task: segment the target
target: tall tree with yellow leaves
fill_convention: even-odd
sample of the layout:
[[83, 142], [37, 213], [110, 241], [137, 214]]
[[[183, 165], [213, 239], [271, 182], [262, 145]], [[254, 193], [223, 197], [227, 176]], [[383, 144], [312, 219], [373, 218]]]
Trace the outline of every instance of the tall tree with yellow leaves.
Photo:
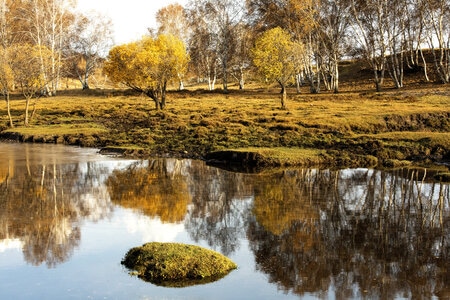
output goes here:
[[184, 44], [180, 39], [170, 35], [160, 35], [156, 37], [145, 37], [139, 41], [114, 47], [110, 51], [104, 66], [104, 70], [113, 82], [120, 83], [136, 91], [144, 93], [154, 101], [156, 110], [164, 109], [166, 102], [166, 96], [167, 86], [170, 81], [179, 78], [179, 74], [185, 73], [189, 58]]
[[279, 27], [277, 27], [264, 32], [256, 41], [255, 46], [252, 50], [254, 64], [267, 82], [277, 82], [281, 88], [281, 107], [286, 109], [286, 97], [287, 99], [286, 87], [288, 83], [293, 77], [295, 73], [296, 58], [299, 44], [293, 42], [289, 33]]

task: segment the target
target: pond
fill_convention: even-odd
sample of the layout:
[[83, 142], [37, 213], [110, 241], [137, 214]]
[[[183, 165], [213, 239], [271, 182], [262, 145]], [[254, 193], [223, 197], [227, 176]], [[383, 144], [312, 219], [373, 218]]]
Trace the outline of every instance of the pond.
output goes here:
[[[210, 166], [201, 161], [169, 159], [129, 160], [99, 155], [97, 150], [54, 145], [0, 144], [0, 299], [299, 299], [344, 299], [445, 298], [450, 295], [450, 185], [427, 180], [425, 171], [399, 170], [390, 172], [368, 169], [325, 170], [300, 168], [250, 174], [231, 172]], [[152, 241], [166, 242], [173, 241], [199, 245], [219, 252], [229, 257], [238, 264], [238, 268], [219, 281], [182, 288], [159, 287], [131, 275], [120, 263], [128, 249]]]

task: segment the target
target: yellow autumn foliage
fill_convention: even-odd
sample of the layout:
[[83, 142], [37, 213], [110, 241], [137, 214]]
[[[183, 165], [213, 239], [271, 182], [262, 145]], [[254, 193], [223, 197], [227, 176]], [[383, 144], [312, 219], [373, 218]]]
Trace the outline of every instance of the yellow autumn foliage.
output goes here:
[[9, 49], [0, 49], [0, 88], [3, 94], [12, 90], [14, 85], [14, 79], [13, 72], [11, 68], [11, 57], [12, 53], [10, 53]]
[[125, 171], [117, 171], [106, 181], [112, 202], [123, 207], [137, 210], [150, 217], [159, 217], [162, 222], [176, 223], [183, 220], [187, 212], [187, 206], [190, 201], [186, 183], [180, 176], [171, 177], [159, 176], [156, 172], [143, 168], [131, 168]]
[[143, 93], [154, 100], [157, 109], [164, 108], [165, 104], [165, 97], [167, 85], [170, 81], [179, 79], [186, 71], [189, 58], [184, 43], [177, 37], [170, 35], [160, 35], [155, 38], [148, 36], [136, 42], [117, 46], [111, 49], [103, 69], [113, 82], [123, 84], [135, 90]]
[[299, 187], [295, 177], [290, 177], [285, 175], [280, 178], [277, 176], [270, 178], [260, 179], [263, 184], [255, 190], [254, 213], [259, 224], [274, 235], [282, 236], [294, 226], [296, 227], [295, 233], [296, 239], [302, 245], [295, 245], [295, 247], [301, 247], [305, 249], [312, 249], [315, 243], [314, 239], [315, 231], [314, 229], [320, 218], [318, 209], [311, 205], [310, 198], [306, 190]]
[[264, 80], [270, 83], [276, 82], [282, 87], [282, 95], [281, 100], [282, 108], [285, 108], [286, 87], [290, 80], [292, 80], [296, 70], [296, 64], [298, 61], [298, 52], [300, 49], [298, 44], [292, 41], [290, 34], [278, 26], [265, 32], [256, 40], [254, 48], [252, 49], [253, 61], [259, 72], [263, 76]]
[[260, 73], [263, 75], [265, 79], [271, 82], [276, 81], [286, 82], [293, 73], [294, 71], [293, 60], [292, 60], [294, 45], [289, 34], [284, 30], [278, 27], [267, 31], [256, 41], [255, 46], [252, 51], [253, 55], [253, 60]]

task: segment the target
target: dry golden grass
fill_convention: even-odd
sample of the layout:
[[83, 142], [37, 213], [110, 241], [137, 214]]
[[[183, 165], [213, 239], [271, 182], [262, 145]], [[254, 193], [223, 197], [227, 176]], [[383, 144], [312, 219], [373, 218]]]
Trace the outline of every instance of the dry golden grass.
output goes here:
[[260, 151], [265, 156], [290, 164], [296, 161], [304, 161], [305, 155], [314, 160], [333, 158], [341, 164], [367, 164], [367, 158], [361, 161], [358, 157], [370, 155], [370, 165], [375, 157], [379, 159], [449, 158], [450, 94], [448, 87], [439, 84], [400, 90], [387, 89], [383, 93], [351, 91], [356, 88], [350, 85], [339, 94], [325, 92], [320, 94], [308, 94], [306, 86], [300, 95], [290, 90], [286, 109], [280, 109], [279, 90], [275, 87], [240, 91], [232, 87], [227, 95], [219, 91], [209, 92], [194, 88], [181, 92], [170, 92], [167, 101], [167, 108], [163, 111], [155, 111], [153, 102], [147, 97], [126, 92], [113, 90], [66, 91], [55, 97], [39, 99], [36, 104], [37, 110], [30, 127], [22, 127], [19, 121], [23, 119], [24, 101], [12, 100], [13, 117], [16, 123], [15, 129], [6, 129], [7, 121], [5, 107], [0, 108], [0, 119], [4, 137], [13, 132], [29, 137], [34, 141], [60, 141], [98, 147], [109, 146], [139, 148], [149, 155], [166, 153], [192, 157], [201, 157], [210, 152], [229, 149], [239, 149], [243, 151]]

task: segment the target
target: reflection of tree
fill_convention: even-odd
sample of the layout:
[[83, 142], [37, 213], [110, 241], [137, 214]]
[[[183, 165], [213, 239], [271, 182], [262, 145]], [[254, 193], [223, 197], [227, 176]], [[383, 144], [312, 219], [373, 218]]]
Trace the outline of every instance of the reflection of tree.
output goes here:
[[248, 234], [258, 267], [270, 276], [270, 280], [277, 283], [280, 288], [300, 294], [311, 292], [325, 295], [333, 283], [337, 298], [361, 297], [392, 298], [399, 294], [427, 298], [449, 286], [450, 219], [449, 186], [421, 182], [412, 172], [405, 177], [378, 171], [357, 170], [353, 171], [291, 171], [261, 180], [255, 189], [255, 218], [249, 225]]
[[248, 214], [248, 201], [242, 200], [248, 198], [253, 194], [251, 190], [252, 186], [247, 177], [243, 174], [234, 173], [207, 166], [203, 163], [199, 162], [193, 162], [190, 167], [189, 172], [189, 185], [193, 203], [185, 224], [192, 238], [196, 241], [205, 240], [211, 248], [219, 248], [223, 254], [228, 255], [237, 250], [239, 246], [239, 241], [246, 225], [245, 221]]
[[6, 190], [8, 185], [8, 180], [13, 176], [14, 176], [13, 172], [14, 168], [14, 162], [13, 157], [3, 157], [0, 161], [0, 183], [2, 188]]
[[[26, 146], [24, 155], [12, 151], [6, 155], [9, 159], [9, 166], [8, 179], [0, 183], [0, 235], [0, 241], [7, 239], [21, 239], [25, 260], [36, 266], [44, 262], [50, 267], [67, 260], [71, 255], [75, 247], [79, 244], [80, 236], [80, 218], [91, 215], [88, 208], [92, 208], [80, 197], [81, 187], [80, 182], [85, 174], [82, 164], [61, 164], [62, 159], [55, 155], [48, 159], [43, 159], [42, 153], [31, 151]], [[98, 187], [86, 186], [95, 195]], [[98, 198], [96, 202], [104, 204], [106, 198], [102, 199]], [[108, 205], [102, 205], [104, 209]]]
[[[287, 171], [271, 176], [261, 178], [255, 188], [255, 194], [254, 209], [255, 219], [249, 226], [248, 235], [251, 245], [255, 252], [255, 257], [258, 268], [271, 275], [270, 280], [277, 283], [287, 290], [291, 289], [298, 293], [322, 290], [326, 291], [329, 284], [329, 274], [331, 265], [327, 264], [325, 257], [318, 255], [323, 247], [323, 242], [317, 229], [320, 225], [320, 208], [311, 199], [319, 198], [329, 190], [327, 183], [329, 178], [323, 173], [315, 173], [309, 170]], [[323, 186], [322, 189], [315, 188], [319, 185]]]
[[[306, 228], [311, 228], [315, 226], [319, 218], [318, 210], [312, 206], [309, 197], [308, 191], [304, 189], [300, 189], [298, 180], [303, 178], [283, 173], [279, 176], [268, 177], [263, 180], [264, 184], [256, 186], [255, 193], [254, 212], [260, 225], [261, 225], [274, 234], [279, 235], [291, 227], [292, 223], [301, 220], [305, 229], [305, 239], [302, 240], [310, 246], [314, 243], [314, 236], [308, 236], [312, 231]], [[306, 184], [301, 186], [307, 186], [307, 181]]]
[[247, 185], [242, 174], [233, 173], [206, 166], [203, 162], [199, 161], [168, 159], [161, 159], [144, 162], [138, 162], [121, 171], [117, 170], [109, 177], [106, 183], [113, 202], [124, 207], [136, 209], [151, 217], [158, 217], [164, 222], [180, 222], [185, 220], [185, 225], [192, 238], [197, 242], [205, 240], [211, 248], [220, 248], [222, 253], [229, 254], [236, 250], [243, 232], [247, 213], [246, 206], [247, 202], [239, 200], [251, 194], [251, 185]]
[[[108, 179], [106, 183], [113, 202], [127, 208], [137, 209], [141, 211], [146, 215], [153, 217], [158, 216], [164, 222], [179, 222], [183, 221], [187, 211], [187, 206], [190, 202], [185, 179], [180, 172], [181, 161], [160, 159], [150, 161], [147, 167], [140, 163], [133, 164], [123, 171], [116, 170]], [[178, 167], [171, 168], [170, 162], [178, 162]]]
[[1, 202], [5, 204], [6, 208], [3, 212], [1, 218], [5, 224], [0, 235], [0, 239], [11, 237], [20, 238], [24, 244], [23, 249], [26, 260], [36, 265], [45, 262], [50, 266], [65, 261], [74, 247], [78, 244], [79, 236], [79, 228], [72, 228], [73, 207], [68, 198], [62, 197], [65, 188], [58, 183], [56, 165], [49, 170], [44, 166], [37, 167], [27, 166], [27, 172], [23, 169], [16, 170], [17, 176], [11, 179], [7, 192], [3, 196]]
[[[276, 283], [280, 289], [300, 294], [310, 292], [320, 297], [334, 291], [336, 298], [393, 298], [399, 295], [409, 298], [430, 298], [450, 287], [450, 191], [448, 185], [423, 181], [423, 174], [412, 171], [387, 172], [368, 170], [287, 170], [271, 175], [248, 175], [229, 172], [210, 167], [199, 161], [167, 159], [136, 163], [124, 170], [109, 173], [109, 169], [97, 162], [63, 164], [57, 159], [42, 159], [40, 155], [30, 152], [26, 159], [29, 163], [23, 164], [24, 159], [12, 153], [5, 155], [13, 159], [0, 161], [0, 241], [7, 239], [21, 239], [26, 260], [34, 264], [47, 263], [50, 267], [67, 259], [80, 239], [80, 220], [87, 218], [95, 221], [109, 215], [112, 209], [108, 193], [116, 204], [140, 210], [149, 216], [158, 216], [165, 222], [184, 222], [187, 231], [196, 242], [204, 241], [228, 256], [239, 248], [240, 239], [246, 234], [255, 257], [257, 268], [268, 275], [270, 281]], [[102, 183], [106, 179], [108, 191]]]
[[75, 181], [71, 184], [72, 188], [70, 192], [73, 201], [77, 210], [77, 214], [94, 222], [108, 217], [113, 212], [113, 206], [110, 201], [108, 192], [104, 184], [104, 182], [111, 172], [107, 166], [99, 162], [87, 162], [82, 164], [78, 164], [75, 173], [79, 173], [82, 175], [77, 178], [71, 177]]

